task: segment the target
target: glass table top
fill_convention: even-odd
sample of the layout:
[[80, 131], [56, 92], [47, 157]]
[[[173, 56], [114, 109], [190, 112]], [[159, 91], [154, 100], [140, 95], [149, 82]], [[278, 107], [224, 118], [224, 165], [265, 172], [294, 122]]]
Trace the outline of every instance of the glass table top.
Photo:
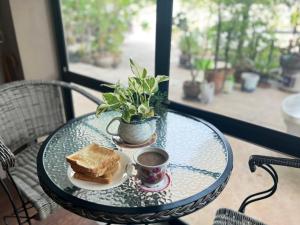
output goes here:
[[[67, 176], [68, 163], [66, 162], [65, 157], [73, 153], [79, 149], [93, 142], [109, 147], [116, 148], [110, 135], [105, 132], [106, 125], [115, 117], [119, 114], [115, 112], [106, 112], [98, 118], [93, 114], [81, 117], [68, 123], [53, 134], [44, 147], [42, 159], [42, 163], [46, 173], [51, 181], [61, 190], [77, 198], [90, 202], [107, 206], [122, 207], [137, 207], [158, 206], [183, 200], [196, 195], [207, 190], [210, 186], [219, 181], [222, 176], [226, 178], [230, 175], [232, 164], [232, 158], [230, 146], [226, 144], [223, 135], [204, 122], [199, 120], [172, 112], [168, 112], [165, 117], [157, 120], [157, 141], [152, 146], [163, 148], [170, 154], [170, 162], [168, 169], [172, 182], [168, 188], [160, 192], [144, 192], [140, 190], [134, 177], [130, 177], [126, 182], [119, 186], [108, 190], [96, 191], [81, 189], [73, 185], [69, 180]], [[121, 149], [131, 157], [136, 149]]]

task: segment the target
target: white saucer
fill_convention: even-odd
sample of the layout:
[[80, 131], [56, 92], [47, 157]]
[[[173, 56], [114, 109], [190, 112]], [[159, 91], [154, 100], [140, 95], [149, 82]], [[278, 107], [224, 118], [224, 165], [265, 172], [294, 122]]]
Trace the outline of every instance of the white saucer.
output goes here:
[[159, 192], [164, 190], [169, 187], [169, 186], [171, 183], [171, 178], [169, 174], [167, 172], [163, 180], [158, 184], [152, 187], [148, 187], [144, 185], [141, 183], [140, 182], [139, 186], [142, 191], [149, 192]]
[[68, 166], [67, 175], [71, 183], [76, 186], [83, 189], [92, 190], [99, 190], [97, 191], [110, 189], [118, 186], [125, 182], [129, 177], [126, 172], [126, 165], [131, 164], [131, 160], [125, 153], [118, 151], [115, 152], [120, 155], [119, 167], [118, 171], [114, 175], [110, 184], [101, 184], [93, 182], [85, 181], [77, 179], [76, 180], [73, 176], [75, 172], [72, 170], [71, 166]]
[[151, 145], [156, 142], [157, 138], [157, 134], [155, 132], [148, 140], [142, 143], [138, 144], [131, 144], [126, 142], [121, 138], [118, 136], [112, 136], [112, 139], [115, 144], [120, 147], [127, 148], [137, 148], [146, 147]]

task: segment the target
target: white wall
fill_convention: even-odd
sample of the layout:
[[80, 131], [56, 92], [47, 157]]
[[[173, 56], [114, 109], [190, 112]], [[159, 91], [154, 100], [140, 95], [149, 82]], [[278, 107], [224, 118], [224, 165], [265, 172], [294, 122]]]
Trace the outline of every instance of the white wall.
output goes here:
[[[25, 79], [30, 80], [50, 80], [58, 78], [58, 64], [57, 64], [53, 29], [51, 17], [50, 7], [47, 0], [10, 0], [9, 2], [18, 45], [22, 65]], [[3, 172], [0, 167], [0, 177], [3, 177]], [[0, 82], [2, 76], [0, 71]]]
[[9, 0], [10, 4], [16, 35], [20, 55], [25, 79], [36, 79], [49, 80], [58, 78], [58, 66], [56, 58], [54, 35], [52, 24], [50, 8], [48, 0]]

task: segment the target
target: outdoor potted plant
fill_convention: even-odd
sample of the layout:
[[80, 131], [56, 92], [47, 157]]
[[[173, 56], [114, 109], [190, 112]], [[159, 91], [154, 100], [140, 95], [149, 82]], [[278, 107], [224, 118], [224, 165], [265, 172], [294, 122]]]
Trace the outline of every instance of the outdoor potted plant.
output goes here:
[[228, 75], [224, 83], [223, 92], [226, 93], [231, 93], [233, 91], [235, 82], [234, 76], [235, 75], [232, 74]]
[[255, 91], [260, 78], [259, 74], [252, 72], [243, 72], [241, 76], [242, 80], [242, 91], [248, 92], [252, 92]]
[[196, 80], [196, 79], [201, 71], [204, 72], [212, 68], [213, 61], [206, 59], [199, 59], [195, 58], [197, 59], [191, 60], [191, 65], [192, 65], [190, 70], [191, 78], [193, 79], [185, 81], [183, 84], [183, 89], [185, 98], [196, 99], [197, 99], [199, 95], [201, 92], [201, 82]]
[[[163, 104], [164, 99], [155, 97], [159, 94], [159, 85], [160, 83], [168, 80], [168, 77], [163, 75], [153, 76], [148, 75], [146, 69], [139, 66], [130, 59], [130, 65], [133, 75], [128, 78], [128, 87], [125, 87], [118, 83], [114, 85], [105, 85], [115, 90], [113, 92], [105, 93], [103, 95], [104, 102], [97, 107], [96, 114], [99, 117], [104, 111], [112, 110], [120, 112], [120, 117], [116, 117], [108, 124], [107, 129], [108, 133], [119, 136], [124, 141], [131, 144], [139, 144], [144, 142], [151, 138], [155, 131], [156, 125], [156, 120], [158, 115], [158, 111], [160, 111]], [[110, 124], [118, 119], [120, 123], [117, 133], [112, 133], [109, 129]]]
[[64, 27], [67, 35], [68, 53], [72, 62], [83, 62], [105, 68], [110, 67], [115, 68], [120, 64], [121, 60], [122, 46], [124, 42], [126, 33], [130, 30], [131, 22], [145, 4], [148, 4], [144, 1], [135, 0], [129, 1], [115, 1], [103, 0], [85, 1], [84, 4], [79, 4], [77, 0], [70, 0], [62, 3], [62, 9], [64, 17]]
[[197, 32], [193, 31], [195, 32], [185, 32], [184, 35], [181, 36], [179, 42], [179, 48], [181, 52], [179, 58], [179, 66], [180, 66], [186, 69], [190, 69], [192, 65], [191, 64], [190, 62], [193, 56], [197, 54], [200, 48], [197, 37]]
[[197, 29], [191, 30], [185, 13], [181, 12], [180, 12], [174, 17], [173, 22], [173, 24], [178, 28], [180, 32], [179, 45], [180, 52], [179, 61], [179, 66], [184, 68], [187, 69], [191, 69], [191, 62], [192, 58], [198, 54], [200, 47], [199, 40], [198, 42], [199, 34], [199, 33]]
[[[230, 48], [233, 38], [234, 31], [235, 25], [235, 20], [233, 19], [229, 21], [224, 21], [222, 15], [223, 8], [221, 4], [218, 4], [218, 21], [216, 25], [211, 28], [216, 35], [214, 57], [214, 68], [206, 71], [206, 79], [210, 82], [214, 82], [215, 94], [218, 94], [222, 92], [224, 83], [226, 79], [227, 75], [234, 74], [234, 69], [230, 67], [229, 59], [230, 57], [229, 52], [230, 54]], [[218, 67], [220, 60], [223, 64], [222, 67]], [[223, 49], [225, 50], [222, 53], [221, 50]]]

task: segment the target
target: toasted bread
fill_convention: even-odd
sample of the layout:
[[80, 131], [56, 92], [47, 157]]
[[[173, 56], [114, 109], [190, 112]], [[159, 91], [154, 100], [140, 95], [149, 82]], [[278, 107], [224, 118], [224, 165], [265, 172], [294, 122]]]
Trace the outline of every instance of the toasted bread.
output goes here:
[[119, 163], [116, 163], [114, 166], [103, 175], [98, 177], [92, 177], [85, 174], [77, 173], [76, 172], [73, 176], [74, 178], [86, 181], [99, 183], [102, 184], [107, 184], [111, 183], [113, 176], [117, 171], [119, 167]]
[[83, 172], [85, 173], [79, 172], [74, 170], [74, 171], [82, 174], [89, 177], [97, 177], [105, 175], [112, 173], [113, 173], [117, 170], [119, 163], [119, 161], [115, 161], [113, 162], [108, 164], [104, 173], [93, 173]]
[[112, 150], [102, 146], [95, 144], [91, 144], [70, 155], [66, 157], [66, 159], [70, 164], [73, 170], [78, 173], [84, 174], [86, 173], [91, 175], [94, 174], [94, 176], [101, 176], [106, 172], [107, 168], [120, 159], [119, 155]]
[[99, 176], [101, 177], [89, 177], [79, 173], [75, 173], [73, 177], [77, 179], [79, 179], [85, 181], [93, 182], [103, 184], [108, 184], [112, 181], [111, 180], [110, 178]]

